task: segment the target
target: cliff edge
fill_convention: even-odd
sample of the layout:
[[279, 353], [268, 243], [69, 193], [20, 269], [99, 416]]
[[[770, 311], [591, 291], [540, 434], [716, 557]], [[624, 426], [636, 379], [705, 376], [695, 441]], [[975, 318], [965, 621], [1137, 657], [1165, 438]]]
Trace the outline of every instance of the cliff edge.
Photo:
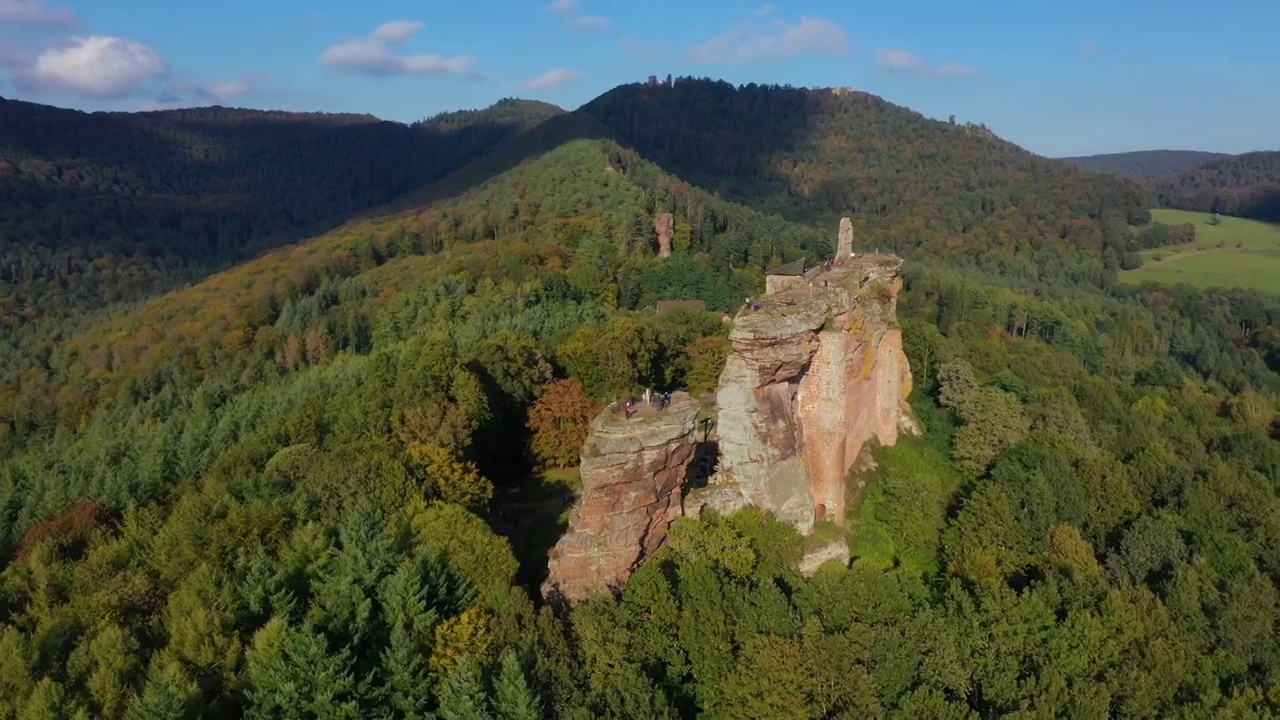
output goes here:
[[550, 553], [548, 578], [542, 589], [542, 596], [576, 602], [601, 589], [620, 586], [643, 558], [655, 553], [665, 540], [666, 527], [682, 513], [682, 491], [688, 467], [696, 452], [695, 433], [699, 404], [685, 393], [673, 393], [670, 405], [661, 411], [645, 404], [629, 419], [613, 408], [607, 408], [594, 419], [582, 451], [581, 475], [583, 484], [580, 500], [571, 512], [568, 531]]
[[900, 286], [901, 259], [891, 255], [844, 256], [784, 290], [764, 297], [738, 314], [731, 335], [732, 351], [721, 376], [716, 397], [720, 469], [707, 486], [691, 493], [685, 504], [692, 514], [708, 506], [726, 514], [749, 504], [768, 510], [808, 534], [816, 519], [844, 523], [847, 475], [865, 446], [873, 438], [883, 445], [894, 445], [901, 430], [915, 431], [916, 425], [906, 401], [911, 388], [911, 376], [896, 323], [896, 301]]
[[[708, 468], [690, 463], [714, 443], [697, 441], [698, 402], [683, 393], [674, 393], [671, 405], [661, 412], [646, 404], [630, 419], [611, 407], [594, 419], [582, 452], [583, 495], [569, 517], [569, 531], [550, 553], [549, 576], [542, 589], [544, 598], [575, 602], [603, 589], [619, 587], [641, 561], [662, 547], [668, 525], [681, 514], [695, 515], [709, 507], [726, 514], [748, 505], [768, 510], [808, 535], [820, 519], [844, 525], [847, 477], [870, 441], [893, 446], [901, 431], [917, 431], [906, 399], [911, 389], [911, 375], [895, 319], [902, 259], [887, 254], [846, 255], [842, 229], [841, 253], [837, 260], [807, 271], [779, 274], [772, 293], [752, 302], [737, 315], [730, 337], [732, 347], [715, 395], [718, 469], [703, 488], [689, 489], [691, 475], [703, 476]], [[808, 573], [827, 560], [848, 560], [848, 547], [841, 538], [808, 555], [800, 568]]]

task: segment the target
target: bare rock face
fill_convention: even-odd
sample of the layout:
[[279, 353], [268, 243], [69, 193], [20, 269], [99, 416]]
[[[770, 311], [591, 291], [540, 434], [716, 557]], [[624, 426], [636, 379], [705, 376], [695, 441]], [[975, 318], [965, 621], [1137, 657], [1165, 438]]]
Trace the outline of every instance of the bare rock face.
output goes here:
[[841, 536], [819, 546], [807, 549], [798, 564], [797, 568], [804, 576], [813, 576], [821, 566], [833, 560], [843, 565], [847, 565], [850, 558], [850, 551], [846, 539]]
[[853, 232], [851, 219], [847, 217], [843, 217], [840, 222], [838, 233], [836, 258], [847, 258], [852, 254], [853, 236]]
[[730, 337], [733, 351], [721, 376], [717, 397], [720, 470], [707, 486], [690, 495], [686, 503], [691, 515], [708, 506], [725, 513], [750, 504], [765, 509], [809, 534], [816, 520], [827, 519], [843, 525], [847, 475], [867, 443], [873, 438], [883, 445], [895, 445], [900, 430], [916, 428], [906, 401], [912, 382], [895, 319], [901, 260], [891, 255], [864, 255], [854, 259], [838, 258], [831, 269], [807, 279], [807, 283], [764, 298], [759, 311], [746, 310], [737, 318]]
[[669, 257], [672, 252], [672, 237], [674, 225], [674, 218], [672, 213], [658, 213], [654, 219], [654, 227], [657, 238], [659, 248], [658, 253], [658, 257], [663, 258]]
[[583, 448], [581, 471], [583, 488], [579, 502], [571, 511], [568, 531], [550, 553], [549, 576], [542, 589], [544, 597], [577, 602], [598, 591], [619, 586], [644, 558], [657, 551], [664, 543], [667, 526], [682, 513], [682, 486], [695, 451], [695, 435], [698, 404], [685, 393], [673, 393], [671, 405], [661, 412], [644, 404], [629, 421], [618, 411], [607, 408], [593, 422]]

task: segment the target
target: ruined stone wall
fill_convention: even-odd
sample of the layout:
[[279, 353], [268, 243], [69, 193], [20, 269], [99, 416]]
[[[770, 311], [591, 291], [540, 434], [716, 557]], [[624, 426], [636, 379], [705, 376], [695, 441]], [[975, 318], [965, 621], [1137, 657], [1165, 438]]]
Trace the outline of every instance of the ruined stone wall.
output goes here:
[[803, 276], [795, 275], [766, 275], [766, 295], [771, 295], [795, 287], [806, 284], [806, 280]]
[[651, 406], [644, 406], [629, 420], [611, 409], [604, 410], [593, 422], [582, 451], [581, 473], [583, 486], [579, 500], [570, 513], [569, 528], [550, 554], [549, 575], [542, 589], [544, 597], [576, 601], [621, 584], [643, 559], [660, 549], [669, 523], [681, 514], [682, 487], [695, 452], [698, 404], [685, 393], [673, 393], [671, 405], [660, 413]]
[[807, 533], [818, 518], [844, 524], [846, 477], [865, 446], [873, 438], [885, 446], [895, 444], [900, 430], [915, 428], [906, 400], [912, 382], [895, 321], [900, 262], [895, 256], [868, 255], [838, 260], [834, 267], [797, 286], [766, 297], [759, 311], [740, 314], [730, 337], [733, 349], [721, 377], [717, 395], [720, 470], [708, 486], [691, 495], [685, 505], [694, 511], [709, 506], [725, 513], [749, 504], [769, 510]]

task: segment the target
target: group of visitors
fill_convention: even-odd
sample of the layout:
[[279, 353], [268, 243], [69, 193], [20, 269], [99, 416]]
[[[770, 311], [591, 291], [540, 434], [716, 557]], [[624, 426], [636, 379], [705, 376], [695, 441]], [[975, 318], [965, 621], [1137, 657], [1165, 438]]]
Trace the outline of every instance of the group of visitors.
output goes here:
[[[671, 403], [671, 392], [659, 393], [646, 388], [642, 397], [644, 403], [655, 406], [657, 411], [662, 412]], [[633, 396], [629, 396], [626, 401], [622, 403], [622, 407], [625, 418], [629, 420], [634, 412], [637, 410], [637, 399]]]

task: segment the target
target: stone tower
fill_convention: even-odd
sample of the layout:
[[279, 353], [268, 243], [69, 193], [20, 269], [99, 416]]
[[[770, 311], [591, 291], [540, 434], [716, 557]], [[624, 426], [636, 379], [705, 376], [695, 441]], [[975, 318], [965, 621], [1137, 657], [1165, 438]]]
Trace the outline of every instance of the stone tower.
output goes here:
[[839, 226], [837, 247], [835, 256], [837, 260], [847, 258], [852, 254], [853, 232], [851, 219], [847, 217], [843, 217], [840, 222]]

